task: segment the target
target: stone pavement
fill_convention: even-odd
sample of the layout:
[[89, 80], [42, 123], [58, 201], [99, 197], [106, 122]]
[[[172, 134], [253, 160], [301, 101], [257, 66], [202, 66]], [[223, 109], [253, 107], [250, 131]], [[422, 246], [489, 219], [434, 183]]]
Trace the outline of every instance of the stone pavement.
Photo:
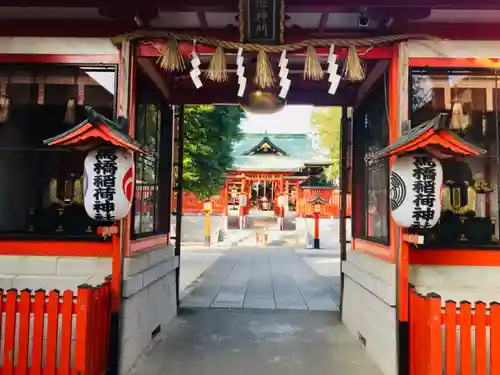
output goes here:
[[324, 250], [298, 250], [270, 247], [254, 249], [237, 248], [230, 250], [199, 249], [186, 251], [181, 258], [181, 282], [184, 286], [197, 275], [202, 273], [186, 290], [179, 316], [168, 326], [163, 328], [157, 343], [149, 352], [140, 359], [129, 375], [329, 375], [381, 375], [380, 371], [367, 356], [360, 342], [353, 337], [340, 321], [338, 309], [339, 252]]
[[141, 359], [130, 375], [316, 375], [381, 375], [380, 371], [367, 356], [362, 346], [339, 321], [338, 312], [277, 311], [251, 310], [183, 309], [180, 316], [175, 319], [164, 333], [164, 339]]
[[214, 263], [222, 254], [223, 249], [215, 249], [211, 248], [207, 249], [206, 247], [198, 246], [199, 247], [187, 248], [182, 248], [182, 255], [180, 259], [180, 299], [183, 300], [189, 292], [189, 286], [199, 277], [204, 273], [207, 268], [211, 267]]
[[[185, 292], [186, 296], [182, 302], [182, 307], [229, 308], [293, 310], [308, 310], [333, 311], [338, 310], [339, 298], [338, 292], [339, 278], [322, 276], [314, 271], [314, 264], [304, 261], [308, 254], [296, 254], [293, 249], [278, 247], [269, 247], [254, 249], [236, 248], [225, 252], [196, 280], [191, 284]], [[334, 262], [328, 265], [333, 269], [339, 268], [339, 264]], [[328, 259], [329, 253], [325, 251], [324, 255], [319, 255]], [[183, 271], [181, 267], [181, 276]]]

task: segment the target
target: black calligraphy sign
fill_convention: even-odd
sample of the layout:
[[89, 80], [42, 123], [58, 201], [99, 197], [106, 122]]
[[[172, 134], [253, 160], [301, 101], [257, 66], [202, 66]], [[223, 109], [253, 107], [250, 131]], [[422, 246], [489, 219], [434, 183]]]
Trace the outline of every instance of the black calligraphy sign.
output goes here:
[[414, 157], [413, 182], [412, 189], [414, 194], [412, 219], [413, 218], [413, 227], [430, 228], [430, 224], [435, 216], [435, 210], [434, 205], [436, 201], [435, 189], [436, 187], [436, 164], [432, 157]]
[[116, 186], [117, 156], [115, 150], [111, 149], [99, 149], [95, 158], [94, 169], [95, 175], [93, 180], [94, 192], [94, 203], [93, 208], [95, 212], [95, 219], [103, 221], [114, 221]]
[[283, 7], [283, 0], [240, 0], [240, 17], [239, 19], [242, 24], [241, 30], [240, 41], [245, 42], [267, 44], [279, 44], [283, 43], [284, 20]]

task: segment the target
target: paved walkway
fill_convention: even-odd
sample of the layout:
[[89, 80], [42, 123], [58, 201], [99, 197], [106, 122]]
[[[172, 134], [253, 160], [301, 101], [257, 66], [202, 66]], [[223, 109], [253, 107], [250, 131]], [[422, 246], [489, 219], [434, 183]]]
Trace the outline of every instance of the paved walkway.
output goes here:
[[[182, 260], [181, 279], [185, 284], [208, 267], [185, 291], [186, 297], [182, 304], [180, 315], [162, 332], [163, 338], [138, 363], [129, 375], [329, 375], [382, 375], [378, 369], [367, 356], [362, 346], [340, 322], [337, 310], [338, 292], [338, 254], [334, 251], [297, 251], [281, 248], [262, 249], [206, 250], [197, 250], [186, 252]], [[303, 310], [331, 310], [327, 311], [307, 311]]]
[[[183, 307], [228, 308], [329, 311], [338, 310], [338, 287], [339, 279], [319, 276], [303, 258], [308, 257], [307, 253], [302, 255], [296, 254], [292, 249], [267, 247], [256, 249], [236, 249], [224, 252], [196, 281], [189, 286], [185, 292], [186, 296], [182, 303]], [[328, 265], [334, 268], [339, 268], [339, 263]]]
[[276, 311], [252, 310], [184, 309], [181, 314], [169, 327], [165, 339], [155, 346], [138, 364], [130, 375], [306, 375], [381, 375], [380, 371], [369, 359], [360, 343], [355, 340], [338, 319], [338, 313], [330, 312]]

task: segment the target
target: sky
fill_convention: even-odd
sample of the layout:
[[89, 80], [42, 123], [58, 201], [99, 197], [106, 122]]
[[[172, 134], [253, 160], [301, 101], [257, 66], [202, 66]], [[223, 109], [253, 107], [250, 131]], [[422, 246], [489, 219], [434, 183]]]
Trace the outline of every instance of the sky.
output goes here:
[[244, 133], [263, 133], [267, 131], [269, 133], [308, 133], [312, 131], [310, 120], [314, 107], [312, 106], [300, 106], [286, 106], [284, 109], [277, 113], [269, 115], [260, 115], [247, 113], [247, 119], [240, 124]]

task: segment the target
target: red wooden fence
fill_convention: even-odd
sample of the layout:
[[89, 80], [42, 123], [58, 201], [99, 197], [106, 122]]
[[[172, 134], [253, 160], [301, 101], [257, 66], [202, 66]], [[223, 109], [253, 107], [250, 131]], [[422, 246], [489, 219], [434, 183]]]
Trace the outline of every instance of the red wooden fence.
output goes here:
[[484, 302], [476, 302], [473, 307], [470, 302], [465, 301], [458, 304], [453, 301], [446, 301], [443, 309], [441, 297], [435, 294], [424, 296], [411, 292], [410, 297], [410, 375], [455, 375], [459, 373], [463, 375], [500, 375], [500, 304], [494, 302], [489, 304], [489, 310]]
[[63, 292], [39, 290], [33, 293], [28, 290], [18, 291], [14, 289], [0, 292], [0, 327], [4, 329], [3, 350], [0, 354], [0, 375], [104, 375], [107, 371], [110, 307], [110, 282], [106, 281], [102, 286], [94, 287], [84, 285], [79, 287], [76, 296], [69, 290]]
[[[198, 214], [203, 212], [203, 200], [200, 200], [195, 194], [191, 192], [185, 191], [183, 194], [182, 201], [183, 213], [198, 213]], [[213, 209], [213, 213], [218, 214], [225, 214], [225, 206], [224, 201], [222, 195], [211, 196], [212, 205]], [[175, 210], [176, 207], [177, 197], [175, 193], [173, 200], [172, 206]]]
[[[321, 217], [340, 217], [341, 196], [339, 190], [320, 190], [308, 189], [306, 190], [300, 190], [297, 196], [296, 211], [299, 216], [309, 216], [313, 214], [313, 208], [309, 201], [314, 198], [315, 193], [318, 191], [327, 202], [322, 208]], [[183, 213], [202, 213], [203, 205], [203, 200], [201, 200], [193, 193], [187, 191], [183, 193], [183, 199], [182, 203], [183, 209]], [[221, 194], [211, 197], [213, 213], [218, 214], [225, 214], [226, 202], [224, 202], [223, 193], [222, 191]], [[347, 203], [346, 216], [351, 217], [351, 194], [347, 194]], [[176, 208], [176, 196], [174, 196], [172, 207]]]
[[[326, 204], [322, 206], [320, 216], [325, 217], [340, 217], [341, 199], [341, 194], [340, 190], [312, 189], [300, 189], [297, 198], [297, 202], [296, 211], [299, 216], [310, 216], [314, 214], [313, 206], [309, 203], [318, 192], [326, 202]], [[351, 217], [352, 210], [351, 209], [351, 194], [347, 193], [346, 196], [346, 217]]]

